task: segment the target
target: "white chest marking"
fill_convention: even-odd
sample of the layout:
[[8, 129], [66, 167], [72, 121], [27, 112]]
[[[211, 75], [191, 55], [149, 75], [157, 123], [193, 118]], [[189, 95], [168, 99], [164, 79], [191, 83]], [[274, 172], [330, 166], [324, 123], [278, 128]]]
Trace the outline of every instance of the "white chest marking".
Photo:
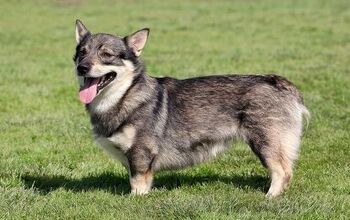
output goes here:
[[99, 136], [100, 137], [96, 137], [96, 141], [102, 148], [108, 154], [113, 158], [121, 162], [124, 166], [128, 167], [128, 161], [125, 155], [125, 153], [129, 150], [133, 143], [136, 132], [135, 128], [132, 126], [127, 126], [122, 129], [122, 131], [115, 134], [110, 137], [107, 138]]

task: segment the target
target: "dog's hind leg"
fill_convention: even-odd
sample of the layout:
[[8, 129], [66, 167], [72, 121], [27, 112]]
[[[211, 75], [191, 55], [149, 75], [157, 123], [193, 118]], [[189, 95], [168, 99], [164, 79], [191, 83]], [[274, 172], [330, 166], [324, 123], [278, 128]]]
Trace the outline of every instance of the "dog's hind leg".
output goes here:
[[277, 196], [281, 194], [285, 188], [286, 188], [292, 177], [292, 164], [288, 161], [283, 161], [283, 157], [281, 158], [266, 158], [266, 163], [271, 175], [271, 184], [269, 189], [266, 195], [267, 197], [272, 198]]
[[277, 131], [273, 129], [268, 131], [264, 131], [260, 129], [255, 129], [255, 131], [249, 135], [248, 142], [250, 146], [254, 152], [259, 158], [263, 164], [270, 172], [271, 184], [266, 196], [270, 198], [280, 195], [287, 186], [290, 181], [292, 177], [293, 171], [293, 162], [297, 157], [297, 153], [300, 139], [299, 135], [289, 132]]

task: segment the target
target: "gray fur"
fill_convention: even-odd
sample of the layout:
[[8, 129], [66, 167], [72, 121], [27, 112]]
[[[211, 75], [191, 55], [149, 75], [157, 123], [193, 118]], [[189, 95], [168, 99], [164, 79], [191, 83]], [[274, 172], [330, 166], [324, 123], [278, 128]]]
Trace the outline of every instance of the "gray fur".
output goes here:
[[[291, 180], [293, 163], [297, 158], [302, 130], [302, 115], [307, 114], [307, 110], [304, 106], [302, 96], [293, 84], [281, 76], [271, 75], [245, 75], [207, 76], [180, 80], [172, 78], [155, 78], [147, 75], [143, 63], [128, 45], [125, 38], [104, 34], [93, 35], [85, 29], [86, 36], [81, 37], [74, 60], [78, 66], [81, 62], [92, 64], [123, 66], [123, 61], [128, 60], [133, 65], [132, 82], [119, 101], [105, 111], [96, 111], [90, 103], [86, 107], [90, 115], [94, 133], [97, 138], [111, 139], [112, 135], [119, 134], [127, 125], [135, 130], [131, 146], [123, 149], [117, 144], [113, 145], [118, 152], [124, 155], [127, 161], [125, 165], [129, 171], [132, 192], [140, 194], [149, 192], [152, 181], [152, 176], [155, 171], [181, 168], [204, 162], [222, 152], [230, 146], [233, 140], [242, 139], [249, 145], [261, 161], [271, 172], [272, 181], [268, 196], [273, 197], [279, 195]], [[103, 44], [116, 54], [115, 58], [107, 63], [96, 55]], [[81, 57], [79, 52], [83, 48], [90, 48], [85, 57]]]

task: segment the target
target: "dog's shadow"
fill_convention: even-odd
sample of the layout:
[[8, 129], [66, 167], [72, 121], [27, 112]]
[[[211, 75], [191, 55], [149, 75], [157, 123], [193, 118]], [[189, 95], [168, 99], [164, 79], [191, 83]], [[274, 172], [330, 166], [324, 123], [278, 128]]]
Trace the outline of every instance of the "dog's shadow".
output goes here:
[[[33, 188], [41, 193], [46, 194], [61, 188], [71, 191], [78, 192], [82, 192], [96, 190], [104, 190], [111, 193], [121, 195], [130, 193], [130, 188], [128, 178], [126, 175], [118, 175], [114, 173], [105, 173], [97, 176], [91, 176], [78, 179], [68, 178], [64, 176], [45, 176], [23, 175], [21, 178], [26, 188]], [[153, 187], [159, 189], [164, 188], [168, 190], [179, 188], [182, 186], [191, 186], [219, 182], [231, 185], [234, 187], [243, 188], [252, 188], [261, 191], [265, 191], [267, 188], [268, 178], [260, 175], [246, 177], [237, 175], [227, 176], [222, 176], [215, 174], [211, 174], [203, 176], [191, 176], [183, 174], [176, 174], [163, 174], [155, 178], [155, 183]]]

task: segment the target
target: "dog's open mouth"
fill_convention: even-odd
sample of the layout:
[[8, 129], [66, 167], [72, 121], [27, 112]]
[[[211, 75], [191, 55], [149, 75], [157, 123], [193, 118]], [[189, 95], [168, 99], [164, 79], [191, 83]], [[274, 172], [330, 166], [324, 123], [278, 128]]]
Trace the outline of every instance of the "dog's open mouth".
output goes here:
[[84, 79], [84, 85], [80, 87], [79, 95], [81, 103], [87, 104], [91, 103], [98, 93], [101, 90], [114, 80], [117, 74], [115, 72], [111, 72], [106, 74], [101, 77], [96, 78], [86, 77]]
[[101, 77], [100, 78], [99, 82], [97, 86], [97, 90], [99, 91], [101, 90], [114, 80], [116, 76], [116, 73], [115, 72], [111, 72]]

